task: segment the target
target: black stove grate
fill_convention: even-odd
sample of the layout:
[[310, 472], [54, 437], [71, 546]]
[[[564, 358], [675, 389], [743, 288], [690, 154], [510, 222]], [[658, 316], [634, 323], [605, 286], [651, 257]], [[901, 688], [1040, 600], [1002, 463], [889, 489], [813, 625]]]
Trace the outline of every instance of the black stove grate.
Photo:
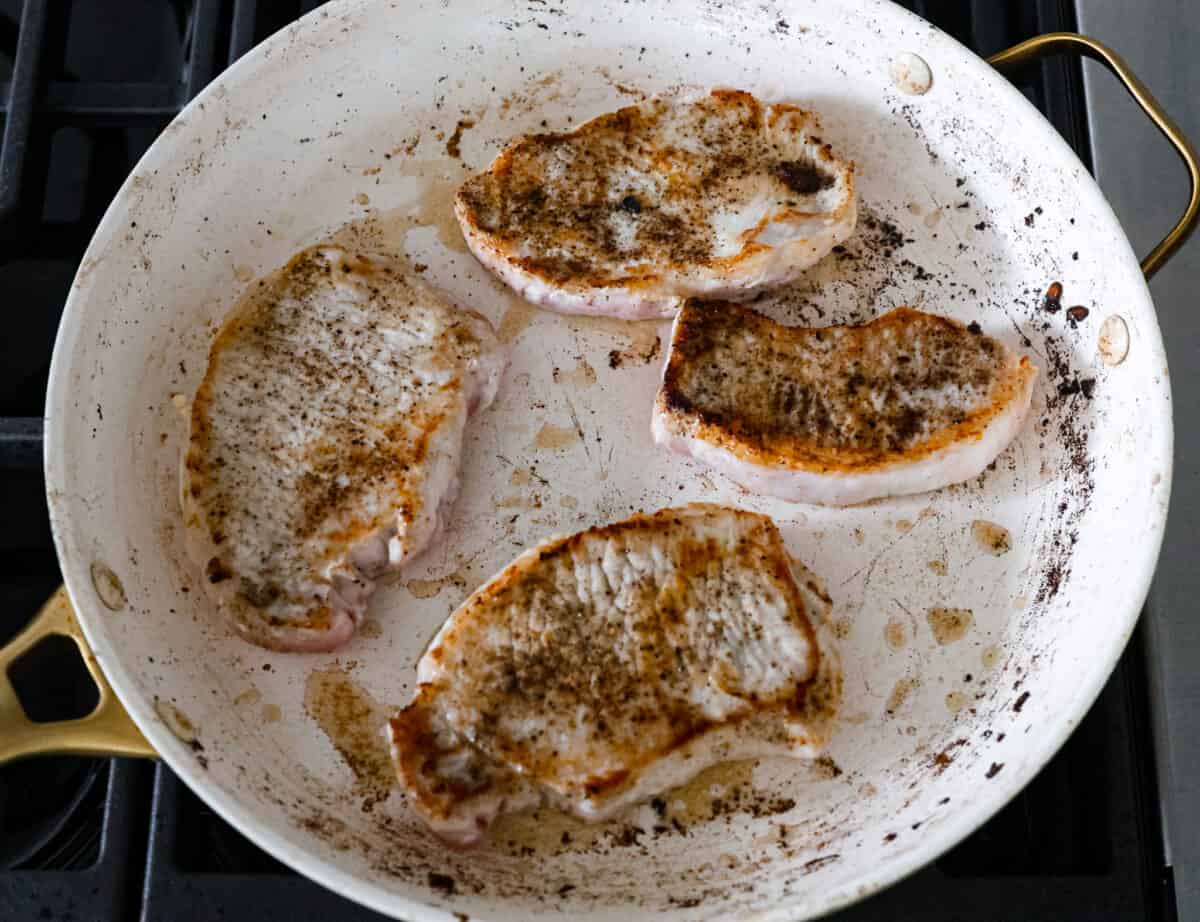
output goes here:
[[[0, 498], [10, 526], [0, 532], [0, 642], [18, 631], [60, 580], [46, 515], [41, 467], [42, 412], [51, 346], [67, 291], [94, 227], [132, 165], [179, 109], [225, 66], [268, 35], [320, 4], [314, 0], [128, 0], [117, 5], [77, 0], [0, 0], [0, 293], [7, 329], [0, 341]], [[0, 768], [0, 919], [106, 920], [354, 920], [379, 918], [296, 875], [246, 841], [189, 792], [166, 767], [125, 760], [48, 759]], [[939, 920], [1173, 920], [1170, 880], [1165, 876], [1139, 634], [1134, 641], [1092, 712], [1046, 770], [991, 822], [939, 861], [885, 892], [836, 916], [840, 920], [906, 919]], [[905, 4], [984, 56], [1039, 32], [1075, 28], [1072, 0], [911, 0]], [[1017, 84], [1091, 165], [1079, 63], [1056, 60], [1039, 64]], [[25, 697], [31, 712], [60, 718], [78, 690]], [[67, 670], [63, 651], [38, 650], [56, 669]]]

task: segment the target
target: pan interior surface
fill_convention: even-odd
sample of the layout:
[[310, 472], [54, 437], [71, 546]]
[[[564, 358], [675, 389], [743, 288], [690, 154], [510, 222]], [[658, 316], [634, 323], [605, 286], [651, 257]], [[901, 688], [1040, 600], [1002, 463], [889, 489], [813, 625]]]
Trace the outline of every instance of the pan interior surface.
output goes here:
[[[675, 919], [800, 919], [852, 901], [935, 857], [996, 811], [1048, 760], [1090, 705], [1130, 634], [1157, 558], [1170, 482], [1171, 424], [1165, 357], [1147, 290], [1118, 223], [1082, 166], [1035, 111], [988, 67], [930, 26], [887, 4], [832, 1], [742, 6], [702, 2], [462, 2], [333, 2], [247, 55], [168, 127], [115, 200], [81, 266], [58, 338], [48, 402], [47, 473], [53, 524], [70, 593], [101, 665], [145, 735], [195, 790], [250, 838], [304, 873], [380, 911], [408, 919], [623, 919], [656, 912]], [[454, 189], [519, 133], [562, 129], [648, 94], [727, 85], [817, 110], [826, 140], [856, 165], [861, 219], [853, 239], [786, 290], [755, 305], [789, 324], [860, 322], [903, 303], [971, 322], [1023, 352], [1041, 369], [1030, 420], [1016, 443], [980, 478], [945, 490], [837, 511], [752, 496], [702, 467], [655, 450], [648, 423], [669, 327], [568, 318], [535, 310], [504, 291], [467, 253], [451, 212]], [[794, 553], [827, 582], [845, 675], [844, 717], [826, 756], [812, 764], [766, 761], [723, 766], [651, 805], [594, 828], [544, 810], [499, 821], [487, 847], [466, 853], [443, 848], [389, 796], [390, 773], [378, 728], [412, 694], [416, 660], [442, 621], [469, 593], [531, 543], [629, 514], [692, 501], [722, 502], [772, 515]], [[460, 495], [444, 539], [377, 596], [361, 633], [337, 654], [283, 655], [245, 645], [215, 615], [184, 552], [177, 489], [183, 422], [176, 404], [198, 385], [214, 330], [244, 287], [303, 247], [328, 237], [404, 253], [427, 280], [489, 317], [514, 353], [496, 405], [469, 424]], [[933, 84], [917, 95], [892, 64], [916, 53], [930, 66]], [[1062, 284], [1061, 301], [1045, 301], [1051, 282]]]

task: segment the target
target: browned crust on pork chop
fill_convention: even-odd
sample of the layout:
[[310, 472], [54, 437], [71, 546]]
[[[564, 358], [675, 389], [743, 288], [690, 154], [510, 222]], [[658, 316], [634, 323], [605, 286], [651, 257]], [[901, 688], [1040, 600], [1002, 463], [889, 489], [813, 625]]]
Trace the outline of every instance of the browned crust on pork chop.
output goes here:
[[[814, 155], [799, 159], [786, 155], [765, 129], [802, 131], [816, 124], [811, 113], [786, 103], [766, 106], [748, 92], [718, 88], [700, 102], [709, 112], [677, 145], [655, 139], [656, 128], [680, 104], [658, 99], [598, 116], [570, 132], [535, 134], [521, 138], [506, 148], [486, 171], [466, 181], [458, 195], [459, 216], [468, 231], [485, 235], [495, 244], [510, 250], [509, 261], [524, 271], [558, 285], [601, 289], [614, 286], [631, 289], [657, 284], [666, 269], [702, 266], [730, 274], [765, 246], [753, 239], [769, 222], [819, 216], [811, 210], [811, 195], [841, 183], [846, 196], [827, 218], [838, 224], [854, 206], [853, 165], [838, 160], [830, 145], [811, 135], [802, 139]], [[769, 193], [777, 205], [755, 225], [740, 232], [745, 246], [727, 257], [713, 253], [712, 214], [739, 200], [741, 182], [753, 176], [771, 177]], [[665, 188], [655, 197], [621, 187], [623, 171], [633, 161], [651, 166], [668, 178]], [[612, 230], [612, 216], [619, 211], [637, 220], [634, 246], [623, 246]], [[573, 168], [563, 176], [549, 175], [557, 148], [570, 147]]]
[[722, 447], [738, 458], [756, 464], [827, 472], [875, 470], [928, 457], [951, 445], [979, 439], [992, 421], [1026, 393], [1037, 368], [978, 328], [903, 306], [862, 325], [821, 328], [790, 328], [742, 305], [693, 301], [687, 303], [678, 317], [658, 399], [658, 411], [670, 429]]
[[[426, 817], [448, 817], [468, 798], [492, 786], [515, 790], [518, 778], [544, 786], [563, 798], [610, 798], [634, 782], [646, 767], [686, 748], [714, 730], [733, 731], [745, 724], [761, 744], [786, 752], [799, 746], [795, 726], [841, 694], [837, 682], [825, 690], [811, 688], [822, 658], [815, 628], [830, 601], [816, 580], [790, 558], [778, 529], [768, 517], [727, 507], [695, 504], [648, 514], [552, 540], [522, 555], [477, 592], [450, 618], [421, 661], [418, 695], [391, 723], [393, 753], [401, 780]], [[710, 712], [696, 702], [719, 699]]]
[[269, 646], [319, 650], [332, 619], [342, 619], [330, 645], [344, 641], [362, 612], [374, 578], [428, 541], [438, 520], [437, 505], [453, 495], [456, 476], [453, 456], [477, 381], [476, 366], [496, 344], [485, 319], [445, 301], [407, 276], [401, 263], [323, 244], [298, 253], [281, 269], [255, 283], [215, 336], [206, 373], [193, 398], [181, 486], [190, 544], [210, 590], [246, 639]]

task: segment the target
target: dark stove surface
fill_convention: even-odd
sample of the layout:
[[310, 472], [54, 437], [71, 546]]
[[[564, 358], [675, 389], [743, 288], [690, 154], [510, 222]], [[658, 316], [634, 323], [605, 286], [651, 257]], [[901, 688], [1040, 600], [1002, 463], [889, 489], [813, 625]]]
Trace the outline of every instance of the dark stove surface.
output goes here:
[[[137, 0], [100, 4], [76, 0], [0, 0], [0, 302], [5, 308], [6, 335], [0, 339], [0, 500], [10, 526], [0, 532], [0, 643], [17, 633], [60, 581], [45, 508], [41, 463], [41, 415], [54, 333], [76, 266], [103, 211], [136, 160], [183, 104], [226, 65], [262, 39], [319, 3], [245, 0]], [[312, 884], [247, 842], [191, 794], [165, 766], [122, 760], [51, 758], [0, 767], [0, 920], [166, 920], [361, 920], [379, 917]], [[838, 920], [1144, 920], [1173, 919], [1174, 906], [1164, 860], [1146, 707], [1147, 689], [1139, 633], [1089, 716], [1043, 773], [990, 823], [940, 860], [895, 887], [837, 915]], [[904, 3], [984, 55], [1039, 32], [1075, 28], [1071, 0], [942, 0]], [[95, 696], [70, 645], [37, 648], [13, 670], [13, 679], [34, 719], [57, 719], [87, 712]], [[1042, 64], [1020, 87], [1090, 164], [1080, 67], [1060, 61]]]

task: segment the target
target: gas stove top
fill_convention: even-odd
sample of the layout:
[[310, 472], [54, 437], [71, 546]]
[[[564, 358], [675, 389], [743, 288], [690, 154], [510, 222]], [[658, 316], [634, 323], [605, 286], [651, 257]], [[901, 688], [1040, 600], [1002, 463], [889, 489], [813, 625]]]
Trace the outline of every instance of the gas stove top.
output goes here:
[[[140, 0], [101, 4], [62, 0], [0, 0], [0, 241], [0, 297], [7, 331], [0, 341], [0, 501], [9, 521], [0, 534], [0, 643], [18, 632], [60, 581], [48, 523], [41, 468], [41, 416], [54, 333], [76, 266], [107, 204], [139, 156], [191, 96], [251, 46], [319, 3], [242, 0]], [[360, 920], [379, 917], [308, 882], [250, 844], [192, 795], [165, 766], [123, 759], [45, 758], [0, 768], [0, 920], [77, 920]], [[836, 919], [1115, 920], [1176, 919], [1176, 897], [1166, 859], [1152, 728], [1163, 716], [1150, 710], [1161, 684], [1139, 631], [1093, 710], [1043, 773], [993, 820], [942, 859], [891, 889], [839, 914]], [[1076, 29], [1078, 12], [1069, 0], [1007, 2], [905, 2], [984, 56], [1039, 32]], [[12, 679], [33, 719], [57, 719], [85, 714], [96, 695], [70, 643], [38, 647], [12, 670]], [[1082, 70], [1078, 62], [1046, 62], [1020, 86], [1089, 164], [1093, 161]]]

